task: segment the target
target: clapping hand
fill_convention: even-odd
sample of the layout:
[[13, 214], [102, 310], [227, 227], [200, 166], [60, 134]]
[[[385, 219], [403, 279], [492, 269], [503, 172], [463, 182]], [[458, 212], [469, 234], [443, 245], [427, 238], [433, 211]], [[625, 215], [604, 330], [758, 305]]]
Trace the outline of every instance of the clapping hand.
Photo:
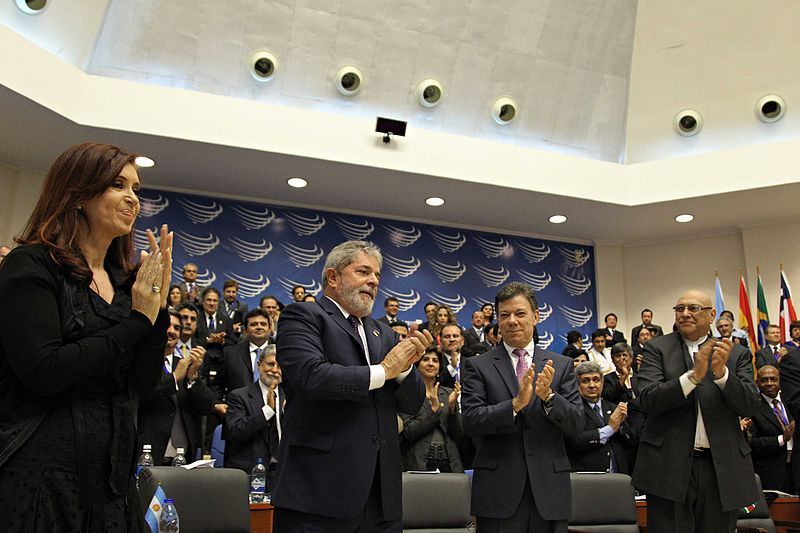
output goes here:
[[461, 386], [459, 381], [456, 381], [454, 387], [452, 391], [448, 397], [448, 404], [450, 412], [452, 413], [456, 412], [458, 405], [458, 398], [460, 394], [461, 390]]
[[621, 401], [617, 406], [609, 418], [609, 424], [615, 432], [616, 432], [627, 417], [628, 412], [627, 409], [627, 403]]
[[440, 384], [437, 382], [434, 386], [432, 394], [427, 396], [428, 399], [431, 405], [432, 411], [435, 413], [439, 411], [441, 407], [441, 404], [438, 397], [439, 388]]
[[541, 372], [537, 375], [535, 393], [543, 402], [546, 401], [552, 391], [551, 387], [555, 372], [552, 360], [548, 360]]
[[528, 405], [533, 397], [533, 391], [534, 369], [532, 366], [523, 374], [520, 383], [519, 391], [516, 397], [512, 398], [512, 407], [515, 413], [519, 413], [524, 407]]
[[166, 224], [161, 227], [159, 243], [152, 231], [148, 229], [147, 236], [150, 246], [150, 252], [142, 251], [140, 257], [140, 264], [135, 281], [131, 289], [132, 309], [142, 313], [154, 324], [160, 309], [166, 309], [169, 284], [171, 279], [172, 261], [172, 249], [173, 233], [168, 231]]

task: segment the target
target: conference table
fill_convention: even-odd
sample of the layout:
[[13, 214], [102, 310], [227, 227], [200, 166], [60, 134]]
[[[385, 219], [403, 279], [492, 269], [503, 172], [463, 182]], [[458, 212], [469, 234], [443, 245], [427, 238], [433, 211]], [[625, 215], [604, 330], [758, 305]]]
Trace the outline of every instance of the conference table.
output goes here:
[[250, 503], [250, 513], [251, 533], [271, 533], [273, 525], [273, 517], [274, 507], [269, 503]]

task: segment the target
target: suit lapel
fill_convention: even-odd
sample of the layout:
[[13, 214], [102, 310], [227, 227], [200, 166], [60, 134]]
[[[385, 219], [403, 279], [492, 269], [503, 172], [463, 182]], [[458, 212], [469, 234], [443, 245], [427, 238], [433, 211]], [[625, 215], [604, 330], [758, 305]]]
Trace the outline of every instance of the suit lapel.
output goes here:
[[512, 366], [510, 358], [503, 345], [501, 345], [495, 349], [494, 360], [494, 364], [498, 371], [502, 379], [513, 398], [519, 393], [519, 383], [517, 382], [516, 375]]
[[[319, 304], [329, 315], [339, 327], [347, 333], [356, 345], [359, 351], [363, 352], [361, 345], [360, 339], [356, 334], [350, 324], [345, 318], [337, 306], [326, 295], [320, 299]], [[362, 356], [360, 360], [362, 364], [366, 361]], [[367, 335], [371, 335], [371, 333], [367, 333]]]
[[[584, 399], [583, 401], [584, 411], [588, 417], [592, 420], [595, 426], [599, 428], [603, 427], [604, 423], [601, 423], [591, 405]], [[600, 405], [601, 409], [601, 413], [603, 412], [602, 403]]]
[[[249, 391], [251, 414], [255, 414], [262, 410], [263, 406], [266, 404], [261, 390], [259, 382], [255, 382], [250, 385]], [[269, 448], [269, 434], [268, 430], [263, 430], [258, 432], [268, 448]], [[268, 462], [268, 457], [264, 459]]]
[[253, 373], [253, 369], [251, 366], [250, 349], [249, 347], [250, 345], [249, 341], [241, 344], [240, 353], [241, 360], [244, 366], [249, 372], [251, 374]]
[[783, 433], [783, 428], [782, 424], [774, 410], [771, 404], [765, 400], [762, 395], [761, 399], [762, 403], [762, 408], [764, 412], [766, 419], [779, 430]]
[[370, 356], [370, 360], [371, 364], [380, 364], [380, 332], [378, 324], [370, 317], [364, 317], [362, 320]]

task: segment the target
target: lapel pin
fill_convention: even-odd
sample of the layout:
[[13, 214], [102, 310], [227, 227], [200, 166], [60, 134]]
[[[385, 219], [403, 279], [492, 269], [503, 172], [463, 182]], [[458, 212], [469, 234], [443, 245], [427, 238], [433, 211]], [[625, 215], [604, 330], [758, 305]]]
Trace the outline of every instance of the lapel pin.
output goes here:
[[373, 336], [378, 337], [379, 335], [379, 331], [377, 330], [373, 330], [372, 332]]

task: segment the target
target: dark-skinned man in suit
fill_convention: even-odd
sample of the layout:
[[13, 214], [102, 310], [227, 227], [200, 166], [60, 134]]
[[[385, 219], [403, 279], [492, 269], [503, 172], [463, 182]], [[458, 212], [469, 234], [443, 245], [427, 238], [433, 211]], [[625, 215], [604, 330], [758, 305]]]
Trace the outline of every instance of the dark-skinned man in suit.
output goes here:
[[414, 364], [433, 341], [429, 332], [415, 332], [401, 342], [394, 331], [370, 317], [379, 282], [382, 258], [376, 246], [362, 241], [348, 241], [333, 248], [326, 258], [322, 279], [324, 296], [316, 303], [294, 303], [283, 309], [278, 327], [277, 352], [286, 394], [286, 420], [278, 460], [277, 480], [272, 499], [275, 510], [274, 532], [278, 533], [316, 531], [345, 532], [402, 532], [401, 458], [398, 437], [397, 412], [416, 413], [425, 399], [425, 386]]

